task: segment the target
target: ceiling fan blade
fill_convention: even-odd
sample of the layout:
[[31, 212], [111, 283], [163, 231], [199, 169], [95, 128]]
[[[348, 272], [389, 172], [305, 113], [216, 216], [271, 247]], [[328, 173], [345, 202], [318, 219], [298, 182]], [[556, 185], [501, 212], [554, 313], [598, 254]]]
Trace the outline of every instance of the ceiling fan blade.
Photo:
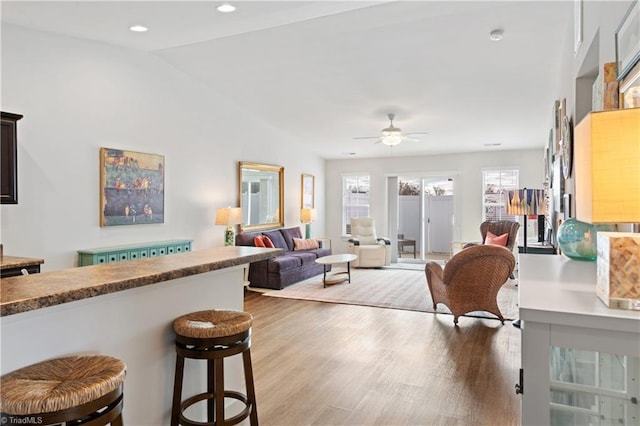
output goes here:
[[425, 132], [411, 132], [409, 133], [405, 133], [406, 136], [419, 135], [428, 135], [431, 133]]
[[381, 137], [379, 136], [374, 136], [370, 137], [353, 137], [353, 139], [378, 139]]
[[402, 142], [422, 142], [422, 140], [417, 138], [406, 137], [402, 139]]

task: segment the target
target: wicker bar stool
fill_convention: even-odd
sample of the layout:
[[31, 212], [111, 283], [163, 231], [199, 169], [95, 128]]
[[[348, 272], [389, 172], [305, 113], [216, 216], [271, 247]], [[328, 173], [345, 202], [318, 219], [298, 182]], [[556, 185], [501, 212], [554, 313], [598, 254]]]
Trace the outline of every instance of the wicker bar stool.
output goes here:
[[[228, 310], [207, 310], [188, 314], [175, 319], [173, 326], [176, 337], [176, 365], [171, 422], [172, 426], [182, 425], [189, 426], [212, 425], [221, 426], [234, 425], [249, 417], [251, 426], [258, 426], [258, 421], [250, 351], [252, 317], [250, 313]], [[184, 365], [185, 358], [207, 360], [207, 391], [193, 396], [181, 402]], [[239, 392], [224, 389], [224, 358], [242, 353], [246, 391], [246, 395]], [[184, 413], [187, 408], [203, 400], [207, 400], [207, 424], [186, 418]], [[228, 419], [225, 418], [225, 398], [231, 398], [244, 403], [244, 409], [238, 414]]]
[[109, 424], [116, 426], [122, 426], [123, 386], [126, 373], [126, 365], [116, 358], [100, 355], [82, 355], [65, 357], [48, 360], [22, 368], [6, 374], [0, 378], [0, 408], [1, 424], [30, 424], [49, 425], [54, 424], [103, 426]]

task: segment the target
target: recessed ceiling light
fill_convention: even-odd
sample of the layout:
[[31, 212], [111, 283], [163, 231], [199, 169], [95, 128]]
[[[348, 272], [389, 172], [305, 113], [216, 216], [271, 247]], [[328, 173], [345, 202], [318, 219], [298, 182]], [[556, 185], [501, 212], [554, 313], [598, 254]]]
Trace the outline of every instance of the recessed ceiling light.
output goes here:
[[134, 32], [144, 32], [148, 31], [148, 28], [144, 26], [139, 25], [136, 25], [129, 27], [129, 29]]
[[233, 12], [237, 9], [234, 6], [228, 3], [224, 3], [217, 7], [217, 10], [222, 13], [228, 13]]
[[493, 41], [498, 41], [502, 40], [504, 32], [502, 29], [495, 29], [489, 33], [489, 39]]

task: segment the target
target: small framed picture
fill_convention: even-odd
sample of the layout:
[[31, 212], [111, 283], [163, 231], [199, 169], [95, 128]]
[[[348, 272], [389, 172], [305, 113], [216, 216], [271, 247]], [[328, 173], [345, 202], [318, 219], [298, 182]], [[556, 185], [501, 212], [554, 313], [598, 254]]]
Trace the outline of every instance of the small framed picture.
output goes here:
[[638, 61], [625, 77], [620, 80], [619, 92], [620, 96], [620, 100], [619, 102], [620, 108], [635, 108], [640, 107], [640, 61]]
[[301, 208], [314, 208], [315, 177], [309, 174], [302, 174], [301, 181]]
[[625, 15], [615, 34], [615, 39], [617, 71], [617, 79], [620, 80], [626, 76], [633, 67], [640, 59], [640, 31], [637, 30], [640, 28], [640, 0], [635, 0]]

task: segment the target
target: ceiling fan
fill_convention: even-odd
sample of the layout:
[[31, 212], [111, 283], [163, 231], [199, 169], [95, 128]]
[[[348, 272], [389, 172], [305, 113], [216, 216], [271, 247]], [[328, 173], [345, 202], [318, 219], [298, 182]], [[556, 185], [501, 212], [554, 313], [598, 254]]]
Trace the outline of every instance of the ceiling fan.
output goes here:
[[399, 144], [404, 141], [419, 141], [419, 139], [409, 137], [414, 135], [429, 134], [426, 132], [421, 132], [405, 133], [399, 128], [393, 125], [393, 121], [395, 117], [395, 113], [388, 113], [387, 115], [390, 121], [390, 125], [387, 127], [382, 129], [380, 136], [363, 137], [355, 137], [352, 139], [378, 139], [377, 143], [382, 143], [388, 146], [394, 146]]

